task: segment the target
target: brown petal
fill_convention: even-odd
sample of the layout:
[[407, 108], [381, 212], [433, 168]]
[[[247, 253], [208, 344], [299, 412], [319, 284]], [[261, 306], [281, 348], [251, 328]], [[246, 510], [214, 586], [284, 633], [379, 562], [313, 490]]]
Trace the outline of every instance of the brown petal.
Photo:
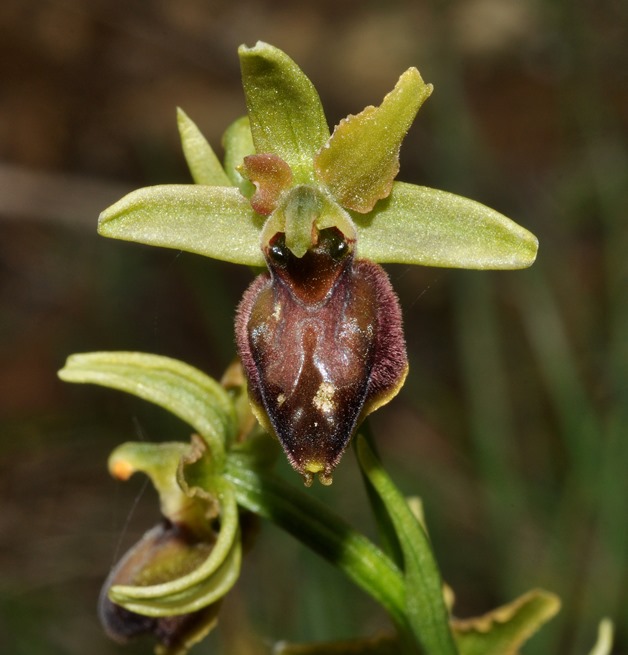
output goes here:
[[255, 185], [256, 191], [250, 200], [252, 208], [258, 213], [267, 216], [271, 214], [277, 205], [280, 194], [292, 184], [292, 171], [287, 163], [275, 154], [262, 153], [245, 157], [242, 169], [247, 178]]

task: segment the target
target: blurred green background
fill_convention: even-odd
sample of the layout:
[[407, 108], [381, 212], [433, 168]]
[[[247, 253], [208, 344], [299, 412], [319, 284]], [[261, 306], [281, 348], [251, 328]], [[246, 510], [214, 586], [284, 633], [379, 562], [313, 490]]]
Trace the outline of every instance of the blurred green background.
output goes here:
[[[600, 618], [610, 615], [617, 625], [616, 654], [628, 652], [628, 8], [625, 0], [467, 0], [267, 2], [220, 0], [3, 0], [0, 6], [0, 652], [15, 655], [149, 653], [148, 643], [119, 648], [104, 637], [94, 614], [98, 590], [114, 560], [158, 518], [154, 493], [139, 479], [117, 484], [106, 474], [107, 453], [122, 440], [187, 438], [186, 427], [157, 410], [114, 391], [61, 384], [54, 374], [71, 352], [111, 349], [143, 350], [179, 357], [218, 377], [233, 355], [232, 315], [251, 274], [245, 269], [188, 255], [97, 238], [95, 228], [98, 212], [126, 192], [147, 184], [188, 181], [176, 131], [175, 106], [182, 106], [218, 150], [225, 126], [245, 112], [235, 48], [262, 39], [280, 47], [296, 60], [319, 89], [330, 123], [380, 101], [403, 70], [414, 64], [435, 88], [402, 148], [402, 179], [467, 195], [498, 209], [538, 235], [542, 246], [534, 268], [519, 272], [481, 272], [389, 267], [405, 316], [412, 374], [398, 399], [373, 417], [375, 435], [388, 468], [407, 494], [421, 494], [443, 576], [456, 591], [458, 616], [482, 613], [537, 585], [561, 594], [564, 609], [523, 651], [530, 654], [587, 654]], [[276, 639], [309, 640], [368, 635], [387, 626], [381, 612], [338, 574], [273, 527], [265, 525], [256, 550], [246, 559], [242, 581], [224, 605], [220, 629], [195, 653], [260, 654]], [[330, 489], [312, 489], [369, 534], [373, 533], [352, 452], [347, 453]]]

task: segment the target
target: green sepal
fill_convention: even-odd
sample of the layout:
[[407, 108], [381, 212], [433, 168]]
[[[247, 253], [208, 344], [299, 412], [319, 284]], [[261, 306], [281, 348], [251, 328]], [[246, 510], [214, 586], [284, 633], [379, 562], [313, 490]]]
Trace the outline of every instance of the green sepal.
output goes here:
[[237, 430], [237, 420], [233, 404], [226, 391], [214, 380], [195, 368], [176, 360], [161, 356], [130, 352], [97, 352], [71, 355], [58, 375], [64, 381], [80, 383], [91, 383], [128, 392], [163, 407], [193, 427], [207, 442], [216, 461], [224, 462], [226, 446], [235, 438]]
[[533, 234], [496, 211], [472, 200], [443, 191], [395, 181], [390, 196], [376, 205], [369, 215], [352, 214], [358, 235], [358, 256], [378, 262], [401, 263], [440, 267], [479, 269], [516, 269], [528, 267], [534, 262], [539, 242]]
[[239, 51], [243, 84], [253, 140], [257, 153], [271, 153], [277, 155], [291, 166], [296, 184], [314, 181], [313, 162], [314, 155], [325, 143], [329, 137], [329, 131], [320, 99], [313, 85], [293, 60], [280, 50], [266, 43], [259, 42], [253, 47], [240, 46]]
[[184, 155], [194, 182], [201, 185], [224, 186], [229, 186], [231, 182], [210, 145], [196, 125], [181, 108], [177, 108], [177, 122]]
[[432, 92], [432, 85], [425, 84], [416, 68], [410, 68], [400, 78], [393, 91], [387, 94], [379, 107], [368, 106], [357, 115], [350, 115], [339, 123], [328, 142], [317, 154], [315, 160], [315, 169], [319, 177], [342, 206], [361, 213], [369, 212], [377, 201], [389, 195], [393, 182], [399, 171], [399, 154], [401, 143], [412, 123], [420, 107]]
[[244, 158], [255, 153], [255, 149], [251, 133], [250, 124], [248, 116], [243, 116], [232, 123], [227, 129], [223, 135], [222, 142], [225, 153], [224, 162], [224, 169], [232, 184], [238, 187], [244, 196], [249, 197], [252, 195], [255, 189], [253, 184], [241, 174], [239, 168], [243, 163]]
[[547, 621], [559, 611], [560, 602], [557, 596], [542, 590], [532, 590], [506, 605], [499, 607], [483, 616], [470, 619], [452, 621], [456, 641], [461, 655], [516, 655], [523, 644]]
[[181, 250], [221, 260], [252, 266], [263, 266], [264, 260], [259, 245], [259, 237], [265, 218], [255, 213], [247, 200], [236, 187], [210, 187], [202, 185], [160, 185], [140, 189], [130, 193], [101, 213], [98, 224], [98, 233], [103, 236]]
[[405, 595], [406, 613], [410, 629], [425, 653], [437, 653], [441, 655], [457, 655], [458, 651], [449, 624], [449, 616], [443, 595], [443, 583], [427, 536], [422, 526], [412, 512], [406, 500], [392, 481], [362, 434], [356, 436], [356, 448], [359, 463], [364, 475], [380, 497], [389, 514], [397, 535], [403, 556], [404, 563]]
[[201, 537], [207, 537], [209, 526], [208, 520], [215, 512], [212, 503], [200, 502], [190, 494], [185, 492], [177, 482], [177, 473], [182, 457], [189, 455], [191, 445], [181, 442], [152, 443], [148, 442], [127, 442], [117, 447], [111, 454], [108, 461], [109, 472], [117, 479], [125, 480], [137, 472], [141, 472], [148, 476], [159, 495], [161, 514], [173, 523], [183, 525], [187, 530]]

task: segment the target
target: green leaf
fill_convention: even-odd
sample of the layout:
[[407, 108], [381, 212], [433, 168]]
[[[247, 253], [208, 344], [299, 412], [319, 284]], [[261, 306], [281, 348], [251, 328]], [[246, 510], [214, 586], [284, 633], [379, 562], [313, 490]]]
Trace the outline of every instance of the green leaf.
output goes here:
[[177, 122], [184, 154], [193, 179], [196, 184], [218, 186], [229, 186], [231, 182], [210, 145], [196, 125], [181, 108], [177, 108]]
[[369, 212], [377, 201], [389, 195], [393, 182], [399, 171], [399, 154], [401, 143], [421, 106], [431, 93], [433, 87], [424, 83], [417, 69], [411, 67], [400, 78], [394, 90], [388, 93], [379, 107], [368, 106], [359, 115], [350, 115], [337, 126], [327, 144], [320, 150], [315, 159], [315, 171], [343, 207], [362, 213]]
[[557, 596], [542, 590], [532, 590], [510, 603], [494, 610], [483, 616], [466, 620], [456, 620], [452, 622], [460, 655], [516, 655], [521, 647], [544, 623], [555, 615], [560, 610], [560, 602]]
[[249, 203], [236, 187], [210, 187], [202, 185], [162, 185], [139, 189], [127, 195], [104, 211], [99, 217], [98, 232], [103, 236], [146, 244], [178, 249], [226, 261], [253, 266], [263, 266], [264, 260], [259, 243], [261, 230], [265, 219], [254, 212]]
[[237, 422], [233, 405], [226, 391], [215, 381], [197, 369], [173, 359], [150, 354], [126, 352], [97, 352], [71, 355], [58, 376], [65, 381], [79, 383], [91, 383], [128, 392], [158, 405], [174, 414], [190, 425], [205, 439], [218, 463], [223, 460], [225, 445], [235, 437]]
[[406, 592], [406, 613], [416, 640], [421, 646], [426, 655], [454, 655], [458, 652], [450, 629], [448, 612], [443, 597], [443, 583], [426, 534], [422, 527], [413, 514], [405, 499], [389, 477], [362, 434], [358, 434], [356, 446], [359, 463], [365, 475], [378, 493], [389, 514], [396, 531], [403, 554]]
[[243, 84], [254, 144], [257, 153], [271, 153], [277, 155], [291, 166], [296, 183], [314, 182], [313, 157], [329, 137], [329, 131], [319, 96], [311, 82], [291, 58], [280, 50], [263, 42], [258, 42], [252, 49], [242, 45], [239, 50]]
[[244, 158], [255, 153], [255, 149], [251, 133], [249, 119], [247, 115], [236, 120], [228, 127], [223, 136], [223, 146], [225, 151], [224, 168], [232, 184], [240, 189], [243, 195], [250, 197], [254, 191], [254, 187], [249, 180], [243, 177], [238, 168], [243, 164]]
[[613, 647], [613, 634], [614, 630], [613, 623], [608, 619], [603, 619], [599, 624], [597, 641], [593, 649], [590, 653], [590, 655], [610, 655]]
[[353, 215], [358, 234], [358, 256], [378, 262], [391, 262], [430, 266], [479, 269], [515, 269], [529, 267], [535, 260], [538, 242], [534, 235], [501, 214], [475, 201], [446, 192], [404, 183], [396, 182], [389, 197], [379, 202], [369, 215]]

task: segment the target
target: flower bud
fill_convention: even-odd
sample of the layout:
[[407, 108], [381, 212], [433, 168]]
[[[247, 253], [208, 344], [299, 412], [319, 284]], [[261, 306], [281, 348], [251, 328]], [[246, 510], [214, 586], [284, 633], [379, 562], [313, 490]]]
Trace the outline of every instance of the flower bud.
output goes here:
[[138, 543], [131, 548], [114, 568], [104, 584], [99, 598], [98, 609], [99, 618], [107, 636], [119, 643], [126, 643], [139, 636], [152, 636], [158, 644], [156, 652], [171, 655], [187, 652], [188, 647], [201, 640], [216, 624], [220, 601], [192, 612], [171, 616], [148, 616], [131, 611], [111, 601], [109, 594], [112, 587], [118, 585], [146, 585], [170, 579], [174, 569], [184, 570], [197, 565], [201, 559], [205, 558], [212, 545], [198, 540], [174, 524], [164, 521], [147, 532]]

